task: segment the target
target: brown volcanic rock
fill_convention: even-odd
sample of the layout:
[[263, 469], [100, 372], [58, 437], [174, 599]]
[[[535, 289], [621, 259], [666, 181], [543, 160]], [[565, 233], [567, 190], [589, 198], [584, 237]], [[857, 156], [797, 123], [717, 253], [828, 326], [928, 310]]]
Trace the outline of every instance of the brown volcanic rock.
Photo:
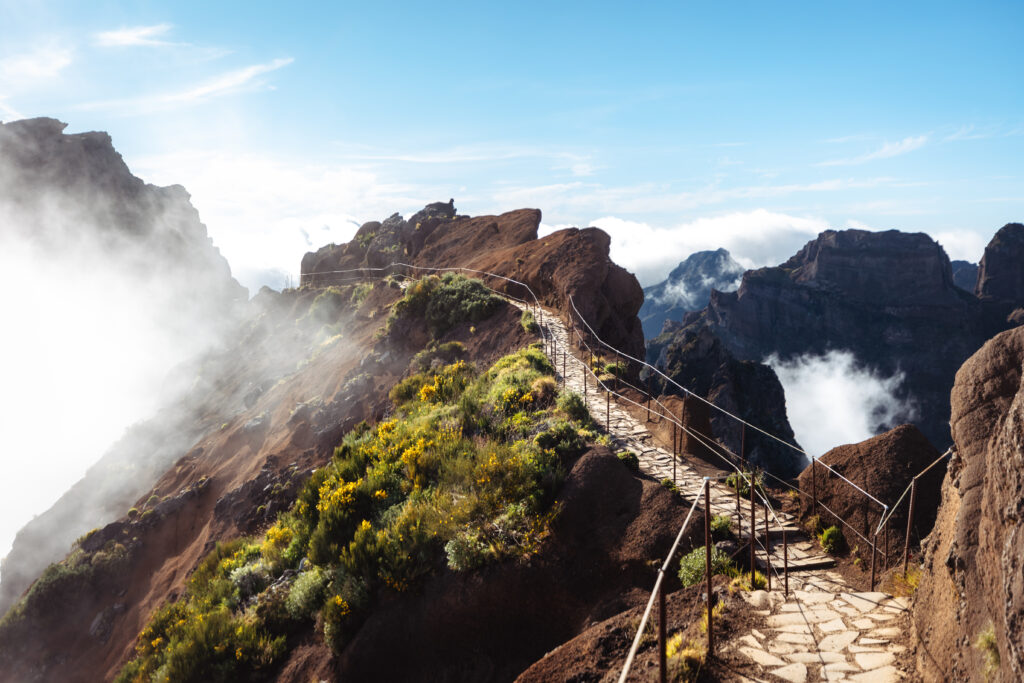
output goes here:
[[[638, 358], [644, 351], [642, 327], [636, 316], [643, 302], [643, 292], [634, 276], [609, 259], [610, 237], [596, 228], [562, 230], [542, 238], [536, 237], [542, 215], [538, 209], [521, 209], [496, 216], [456, 217], [452, 203], [431, 204], [405, 222], [397, 213], [381, 223], [368, 223], [361, 227], [353, 240], [346, 245], [325, 247], [314, 253], [307, 253], [302, 261], [302, 283], [323, 283], [346, 275], [334, 272], [403, 262], [423, 268], [465, 268], [492, 273], [526, 283], [545, 305], [558, 309], [568, 321], [573, 300], [580, 314], [606, 342]], [[522, 286], [495, 278], [485, 278], [489, 286], [519, 298], [529, 298]]]
[[[982, 342], [980, 305], [975, 297], [954, 285], [950, 262], [940, 245], [923, 233], [836, 231], [825, 231], [782, 266], [745, 272], [740, 289], [731, 293], [713, 292], [705, 312], [689, 315], [685, 322], [707, 324], [737, 358], [759, 361], [774, 353], [784, 360], [808, 354], [820, 355], [835, 349], [852, 351], [858, 361], [887, 377], [902, 372], [905, 378], [897, 398], [910, 400], [917, 410], [921, 430], [934, 444], [948, 444], [948, 395], [956, 369]], [[894, 425], [877, 425], [880, 430]]]
[[[546, 653], [597, 623], [645, 603], [657, 574], [651, 563], [665, 556], [688, 510], [681, 500], [653, 481], [632, 476], [607, 448], [597, 447], [582, 455], [572, 466], [559, 497], [561, 512], [553, 522], [552, 533], [537, 555], [522, 563], [512, 561], [484, 569], [477, 577], [446, 571], [428, 581], [417, 594], [403, 594], [377, 608], [335, 663], [337, 680], [472, 681], [510, 681]], [[683, 541], [682, 551], [702, 542], [703, 520], [696, 514]], [[674, 575], [667, 584], [670, 591], [679, 587]]]
[[[943, 501], [935, 527], [925, 544], [924, 572], [916, 598], [914, 616], [918, 640], [918, 670], [927, 680], [1016, 681], [1024, 679], [1024, 534], [1020, 533], [1024, 506], [1024, 398], [1021, 382], [1024, 359], [1024, 329], [1019, 328], [997, 335], [972, 356], [957, 373], [952, 395], [952, 434], [957, 451], [943, 485]], [[1001, 664], [997, 672], [986, 677], [984, 653], [971, 645], [990, 623], [994, 629]]]
[[[709, 328], [698, 323], [682, 329], [666, 325], [667, 331], [648, 343], [648, 359], [673, 380], [718, 407], [792, 444], [797, 445], [786, 414], [784, 391], [774, 371], [762, 363], [738, 360]], [[741, 452], [741, 446], [745, 445], [745, 455], [753, 464], [765, 468], [778, 476], [793, 476], [805, 462], [800, 452], [758, 432], [748, 429], [744, 437], [742, 424], [718, 410], [709, 409], [712, 436], [738, 456]], [[676, 387], [659, 379], [656, 383], [659, 392], [675, 393]], [[711, 458], [712, 465], [723, 466], [717, 458]]]
[[[822, 455], [819, 460], [890, 507], [894, 506], [914, 477], [938, 459], [940, 454], [914, 425], [905, 424], [859, 443], [839, 446]], [[865, 530], [873, 533], [880, 519], [882, 508], [834, 474], [817, 465], [815, 488], [819, 502], [851, 524], [856, 531], [869, 537]], [[946, 464], [941, 462], [918, 480], [916, 496], [913, 539], [918, 541], [931, 530], [939, 504], [941, 484]], [[905, 535], [909, 501], [904, 501], [891, 517], [888, 526], [890, 554], [895, 552]], [[819, 513], [826, 524], [839, 524], [849, 544], [855, 545], [862, 542], [823, 509], [811, 511], [812, 501], [809, 496], [801, 499], [802, 513]], [[799, 475], [799, 489], [812, 492], [811, 465]], [[882, 550], [883, 537], [879, 535], [879, 550]]]
[[1010, 223], [1001, 228], [987, 245], [979, 266], [975, 293], [981, 300], [985, 318], [986, 337], [992, 336], [1003, 330], [1020, 324], [1020, 317], [1013, 315], [1014, 310], [1024, 305], [1024, 224]]

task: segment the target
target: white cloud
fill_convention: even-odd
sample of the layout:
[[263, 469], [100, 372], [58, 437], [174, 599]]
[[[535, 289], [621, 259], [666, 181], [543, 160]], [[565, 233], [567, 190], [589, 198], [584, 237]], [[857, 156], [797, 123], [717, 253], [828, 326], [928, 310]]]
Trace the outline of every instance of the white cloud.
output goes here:
[[22, 85], [36, 84], [40, 81], [47, 81], [57, 78], [65, 68], [73, 62], [73, 49], [66, 47], [47, 46], [38, 48], [28, 53], [13, 55], [0, 59], [0, 87]]
[[161, 46], [173, 46], [178, 44], [157, 38], [164, 35], [173, 27], [165, 23], [156, 25], [131, 27], [101, 32], [94, 34], [94, 41], [96, 45], [104, 47]]
[[4, 102], [1, 98], [0, 101], [0, 120], [15, 120], [25, 118], [25, 115]]
[[382, 219], [396, 211], [413, 212], [442, 194], [444, 190], [393, 184], [370, 170], [340, 165], [316, 164], [248, 152], [190, 150], [130, 160], [132, 171], [149, 182], [161, 185], [178, 184], [185, 185], [210, 234], [252, 294], [262, 284], [278, 285], [286, 274], [297, 280], [302, 255], [330, 243], [347, 243], [362, 222]]
[[294, 58], [279, 58], [267, 63], [254, 65], [222, 74], [204, 83], [181, 91], [143, 96], [136, 98], [118, 99], [80, 104], [77, 108], [85, 110], [108, 109], [114, 108], [131, 113], [144, 113], [176, 106], [192, 104], [259, 86], [258, 76], [278, 70], [292, 63]]
[[[614, 261], [636, 274], [642, 285], [646, 286], [663, 280], [674, 266], [694, 252], [725, 247], [743, 267], [750, 268], [780, 264], [829, 225], [824, 220], [794, 216], [758, 209], [699, 219], [669, 227], [657, 227], [646, 223], [608, 216], [593, 220], [588, 224], [604, 229], [611, 237], [611, 256]], [[546, 234], [558, 228], [544, 225], [541, 234]]]
[[928, 134], [915, 137], [909, 137], [897, 142], [887, 142], [879, 149], [856, 157], [843, 159], [832, 160], [819, 163], [818, 166], [836, 166], [857, 165], [880, 159], [896, 157], [916, 150], [924, 146], [928, 141]]
[[912, 405], [894, 397], [905, 377], [902, 373], [886, 378], [858, 364], [850, 351], [831, 351], [822, 356], [808, 355], [784, 362], [773, 356], [765, 360], [776, 372], [785, 390], [787, 414], [797, 440], [809, 454], [819, 456], [839, 445], [863, 441], [883, 429], [915, 419], [916, 410]]
[[963, 230], [954, 231], [941, 231], [933, 233], [933, 237], [942, 245], [951, 260], [965, 260], [974, 263], [979, 263], [989, 239], [976, 232]]

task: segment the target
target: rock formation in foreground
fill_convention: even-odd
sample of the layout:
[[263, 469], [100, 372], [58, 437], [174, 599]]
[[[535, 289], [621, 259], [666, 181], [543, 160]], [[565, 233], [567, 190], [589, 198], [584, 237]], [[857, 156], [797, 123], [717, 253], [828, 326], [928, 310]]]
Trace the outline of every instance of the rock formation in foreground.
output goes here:
[[[905, 424], [859, 443], [839, 446], [820, 456], [819, 461], [865, 490], [891, 508], [897, 503], [913, 478], [940, 458], [940, 454], [914, 425]], [[815, 469], [816, 480], [812, 488], [810, 465], [799, 475], [799, 488], [803, 491], [816, 490], [819, 502], [851, 524], [857, 532], [871, 539], [884, 509], [819, 464]], [[919, 479], [916, 492], [912, 542], [915, 547], [932, 528], [940, 501], [940, 492], [945, 466], [944, 460]], [[909, 500], [904, 500], [887, 523], [888, 545], [891, 566], [901, 556], [906, 529]], [[840, 524], [823, 507], [813, 510], [810, 496], [800, 499], [803, 514], [818, 514], [825, 525]], [[865, 545], [844, 526], [841, 530], [851, 545]], [[879, 553], [883, 552], [886, 538], [879, 533]]]
[[702, 309], [708, 304], [712, 289], [727, 292], [735, 290], [739, 285], [744, 268], [732, 258], [727, 250], [721, 249], [697, 252], [689, 256], [670, 272], [666, 280], [644, 289], [644, 303], [639, 313], [643, 325], [645, 338], [653, 338], [660, 334], [666, 320], [681, 321], [686, 313]]
[[942, 487], [942, 502], [932, 534], [926, 539], [922, 578], [915, 598], [914, 617], [918, 644], [917, 667], [925, 680], [985, 681], [999, 683], [1024, 679], [1024, 536], [1020, 522], [1024, 516], [1024, 390], [1021, 383], [1024, 360], [1024, 328], [1017, 327], [991, 339], [958, 370], [951, 396], [951, 429], [956, 450]]

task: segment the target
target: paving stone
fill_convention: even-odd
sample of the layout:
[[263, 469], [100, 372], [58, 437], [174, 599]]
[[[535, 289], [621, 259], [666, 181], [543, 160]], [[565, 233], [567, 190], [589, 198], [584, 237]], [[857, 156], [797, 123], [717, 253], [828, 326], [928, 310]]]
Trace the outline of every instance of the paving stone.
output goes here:
[[857, 665], [849, 663], [844, 660], [843, 662], [829, 663], [824, 666], [824, 671], [834, 673], [858, 672], [862, 670]]
[[836, 662], [845, 662], [845, 658], [842, 654], [830, 652], [798, 652], [784, 655], [785, 659], [794, 662], [799, 662], [807, 664], [826, 664]]
[[842, 619], [836, 619], [831, 621], [818, 624], [817, 626], [822, 632], [827, 633], [842, 631], [848, 629]]
[[767, 592], [763, 590], [756, 590], [758, 591], [746, 592], [742, 592], [738, 595], [748, 604], [759, 609], [764, 609], [771, 606], [771, 601]]
[[812, 635], [808, 634], [786, 633], [781, 633], [777, 638], [778, 641], [803, 645], [813, 645], [815, 641]]
[[767, 637], [762, 632], [757, 629], [751, 629], [751, 634], [755, 636], [758, 640], [763, 640]]
[[859, 653], [879, 653], [884, 651], [877, 647], [870, 647], [853, 644], [848, 647], [848, 651], [852, 654]]
[[872, 638], [864, 637], [859, 640], [857, 644], [867, 646], [874, 645], [883, 645], [888, 643], [889, 641], [884, 639]]
[[865, 670], [870, 671], [891, 665], [895, 659], [893, 654], [886, 652], [876, 652], [872, 653], [858, 653], [854, 655], [855, 662]]
[[748, 634], [738, 638], [738, 642], [751, 647], [763, 649], [761, 643], [751, 635]]
[[881, 606], [889, 597], [887, 594], [876, 592], [861, 592], [859, 593], [842, 593], [841, 597], [853, 606], [862, 612], [867, 612], [875, 609]]
[[795, 663], [784, 667], [770, 671], [773, 675], [791, 683], [805, 683], [807, 676], [807, 669], [805, 665], [801, 663]]
[[901, 629], [894, 627], [888, 627], [886, 628], [880, 628], [870, 632], [868, 635], [869, 637], [888, 638], [892, 638], [899, 637], [902, 633]]
[[877, 621], [890, 621], [896, 617], [892, 614], [870, 613], [866, 616]]
[[784, 666], [786, 662], [761, 649], [748, 647], [739, 647], [739, 651], [758, 664], [765, 666]]
[[834, 599], [832, 594], [825, 592], [814, 592], [804, 591], [794, 591], [794, 597], [799, 601], [810, 604], [830, 602]]
[[860, 633], [856, 631], [847, 631], [828, 636], [824, 638], [819, 642], [818, 647], [820, 651], [841, 652], [859, 637]]
[[861, 618], [851, 622], [853, 626], [861, 630], [867, 630], [871, 629], [875, 627], [875, 622], [870, 619], [866, 618]]
[[774, 628], [773, 630], [784, 633], [812, 634], [812, 629], [811, 625], [804, 623], [800, 623], [798, 624], [791, 624]]
[[858, 683], [895, 683], [901, 680], [900, 672], [894, 666], [886, 666], [858, 674], [854, 674], [849, 677], [851, 681]]

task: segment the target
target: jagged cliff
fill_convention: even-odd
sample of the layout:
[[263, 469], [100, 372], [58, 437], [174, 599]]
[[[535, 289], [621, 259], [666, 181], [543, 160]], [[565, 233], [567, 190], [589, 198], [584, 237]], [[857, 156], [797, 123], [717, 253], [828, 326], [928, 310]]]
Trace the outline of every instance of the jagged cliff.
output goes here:
[[1024, 480], [1024, 389], [1021, 384], [1024, 361], [1024, 327], [1004, 332], [989, 341], [958, 370], [952, 393], [951, 430], [956, 451], [942, 486], [942, 503], [933, 531], [925, 543], [922, 579], [915, 601], [914, 616], [918, 646], [918, 668], [926, 680], [1019, 681], [1024, 675], [1024, 537], [1021, 533]]
[[950, 262], [940, 246], [925, 234], [849, 230], [824, 232], [779, 267], [748, 271], [736, 293], [713, 292], [707, 309], [684, 320], [689, 325], [705, 325], [740, 359], [760, 361], [773, 353], [783, 359], [835, 349], [852, 350], [858, 361], [886, 376], [905, 374], [899, 397], [915, 405], [918, 425], [933, 444], [945, 446], [949, 441], [946, 423], [949, 392], [956, 369], [982, 341], [981, 310], [975, 297], [954, 285]]

